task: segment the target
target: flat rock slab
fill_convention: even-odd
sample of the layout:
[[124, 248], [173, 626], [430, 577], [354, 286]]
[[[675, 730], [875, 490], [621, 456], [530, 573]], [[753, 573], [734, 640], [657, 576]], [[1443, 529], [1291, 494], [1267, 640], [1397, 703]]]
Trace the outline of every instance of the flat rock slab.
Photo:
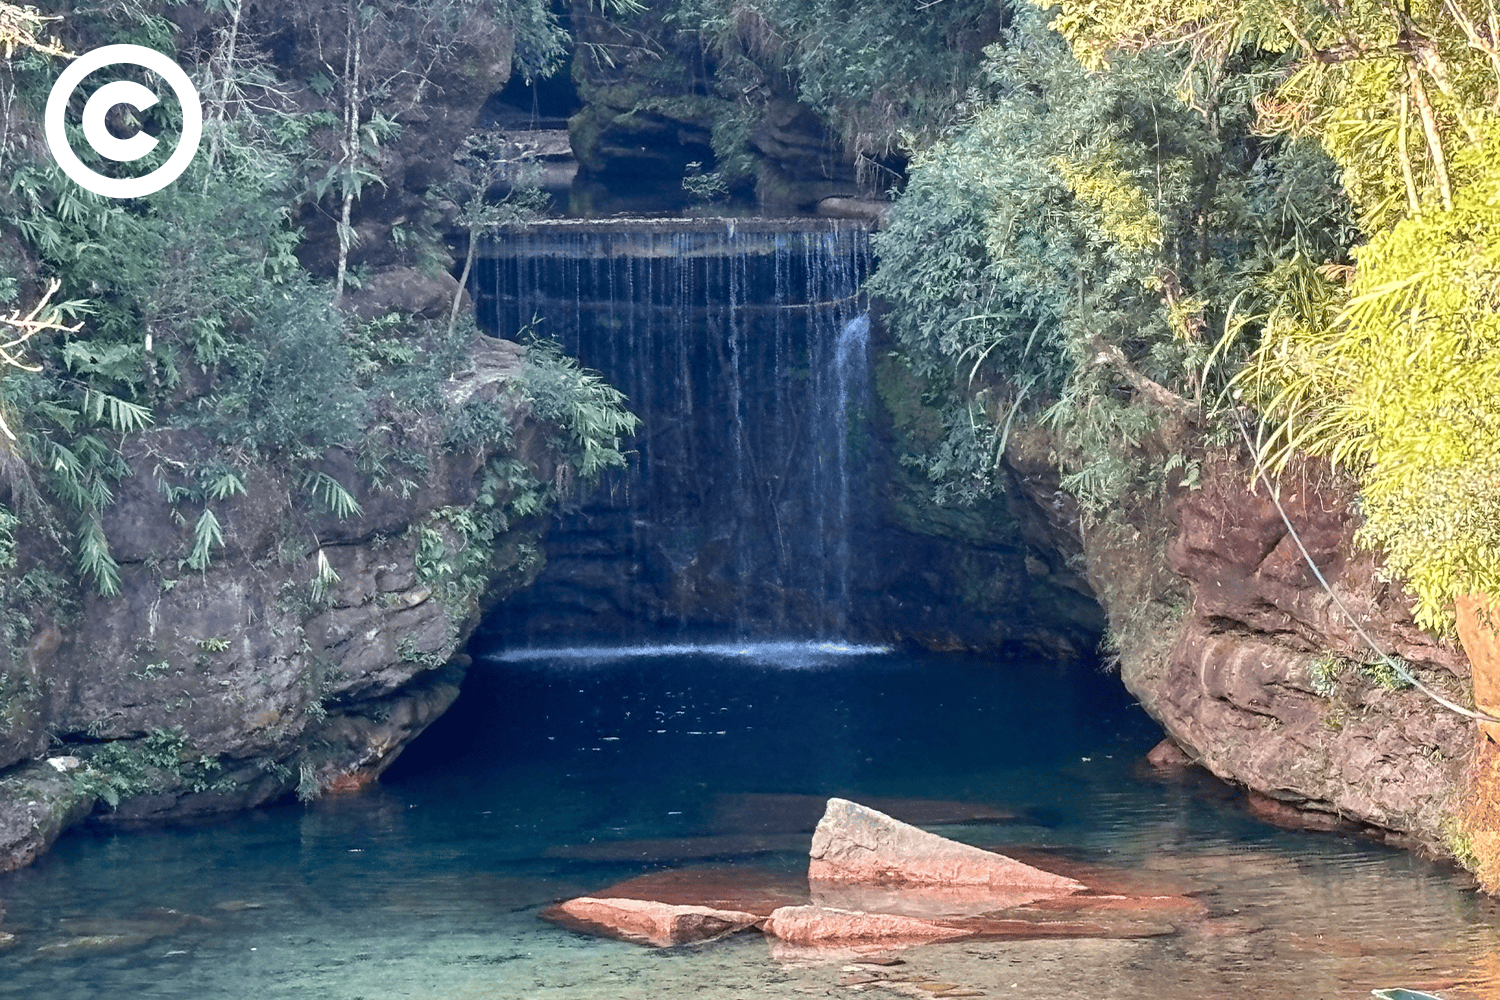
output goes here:
[[757, 926], [763, 918], [753, 913], [690, 905], [673, 905], [654, 901], [620, 898], [578, 897], [544, 911], [542, 917], [576, 930], [663, 947], [711, 940]]
[[1185, 877], [1181, 874], [1143, 867], [1128, 869], [1102, 865], [1067, 854], [1049, 850], [1008, 845], [1000, 845], [989, 849], [1005, 853], [1018, 861], [1085, 883], [1093, 895], [1156, 896], [1184, 896], [1206, 889], [1202, 880]]
[[896, 914], [874, 913], [809, 905], [785, 907], [775, 910], [762, 927], [765, 932], [786, 943], [801, 946], [833, 945], [838, 946], [865, 944], [886, 946], [954, 940], [970, 936], [964, 929], [940, 922]]
[[[761, 832], [768, 833], [811, 833], [825, 813], [828, 800], [827, 796], [774, 793], [724, 793], [715, 797], [710, 817], [710, 827], [717, 832], [728, 833]], [[864, 800], [867, 806], [907, 823], [923, 826], [1015, 822], [1022, 818], [1014, 812], [985, 805], [945, 800], [898, 798], [874, 798]]]
[[[811, 886], [811, 903], [835, 909], [896, 914], [925, 919], [937, 919], [975, 916], [1034, 903], [1039, 904], [1057, 898], [1046, 891], [995, 887], [909, 885], [813, 882]], [[1080, 897], [1068, 896], [1064, 900]]]
[[1032, 900], [1081, 892], [1088, 887], [1079, 881], [1028, 865], [1009, 857], [943, 838], [864, 806], [842, 799], [832, 798], [813, 835], [808, 876], [811, 883], [934, 886], [952, 889], [965, 887], [1000, 890], [1007, 899], [1029, 895]]
[[899, 948], [922, 944], [969, 939], [1027, 939], [1069, 937], [1104, 938], [1133, 938], [1159, 936], [1175, 932], [1175, 923], [1126, 911], [1075, 912], [1060, 920], [1059, 915], [1024, 911], [1018, 915], [931, 919], [886, 913], [874, 913], [811, 905], [778, 909], [761, 925], [764, 932], [785, 943], [802, 949], [863, 947]]

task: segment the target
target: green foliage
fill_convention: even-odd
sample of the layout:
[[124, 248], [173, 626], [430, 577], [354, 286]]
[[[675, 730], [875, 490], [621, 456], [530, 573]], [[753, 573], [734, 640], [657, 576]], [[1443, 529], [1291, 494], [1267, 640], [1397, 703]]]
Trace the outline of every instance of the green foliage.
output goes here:
[[1405, 690], [1413, 686], [1397, 672], [1396, 666], [1410, 674], [1410, 664], [1398, 657], [1390, 657], [1389, 662], [1385, 659], [1369, 662], [1358, 662], [1355, 667], [1361, 675], [1378, 686], [1391, 691]]
[[1470, 872], [1477, 872], [1483, 864], [1475, 847], [1472, 834], [1457, 816], [1447, 816], [1441, 822], [1440, 829], [1443, 845], [1458, 864]]
[[[949, 0], [936, 4], [842, 0], [677, 0], [667, 15], [669, 22], [697, 31], [720, 60], [721, 89], [751, 106], [788, 80], [798, 99], [833, 122], [852, 152], [864, 156], [882, 156], [896, 151], [904, 131], [906, 145], [924, 145], [957, 116], [982, 60], [982, 51], [1001, 28], [1008, 5], [986, 0]], [[714, 148], [723, 160], [727, 136], [715, 136]]]
[[313, 602], [318, 603], [323, 602], [332, 590], [340, 581], [340, 576], [333, 568], [322, 548], [317, 551], [315, 570], [311, 586]]
[[511, 528], [511, 519], [539, 515], [551, 507], [557, 499], [557, 485], [540, 483], [525, 465], [514, 459], [496, 459], [487, 464], [478, 497], [472, 507], [445, 507], [435, 512], [416, 530], [415, 563], [419, 578], [434, 592], [454, 623], [470, 618], [479, 609], [479, 603], [491, 581], [497, 541]]
[[1355, 252], [1355, 267], [1317, 267], [1329, 260], [1302, 249], [1265, 276], [1264, 337], [1240, 384], [1267, 420], [1259, 459], [1280, 469], [1299, 450], [1325, 455], [1358, 477], [1366, 521], [1359, 536], [1415, 594], [1417, 621], [1435, 631], [1452, 631], [1454, 598], [1472, 592], [1500, 594], [1500, 518], [1493, 499], [1500, 484], [1500, 412], [1494, 391], [1500, 331], [1495, 321], [1500, 183], [1500, 49], [1495, 40], [1495, 7], [1477, 0], [1421, 0], [1406, 4], [1325, 4], [1309, 0], [1273, 5], [1247, 0], [1226, 4], [1165, 0], [1122, 6], [1087, 0], [1064, 0], [1057, 23], [1085, 61], [1100, 66], [1120, 52], [1148, 46], [1174, 46], [1205, 62], [1248, 48], [1284, 52], [1290, 69], [1261, 103], [1260, 129], [1312, 138], [1335, 160], [1368, 242]]
[[233, 789], [233, 781], [219, 776], [223, 766], [217, 758], [196, 752], [179, 730], [156, 729], [138, 739], [112, 741], [90, 751], [78, 751], [86, 763], [72, 775], [75, 792], [103, 800], [112, 808], [131, 796], [184, 787], [191, 792], [226, 792]]
[[209, 564], [212, 547], [223, 547], [224, 541], [221, 526], [211, 509], [205, 508], [195, 525], [193, 544], [191, 551], [185, 562], [188, 567], [200, 571], [205, 570]]
[[702, 172], [702, 162], [692, 162], [687, 164], [687, 169], [682, 181], [682, 188], [700, 202], [713, 202], [725, 199], [730, 193], [729, 183], [723, 171]]
[[510, 419], [503, 407], [491, 401], [471, 399], [447, 413], [444, 438], [445, 447], [461, 450], [495, 444], [509, 445], [513, 438], [513, 430]]
[[357, 500], [334, 478], [326, 473], [318, 471], [310, 474], [304, 481], [304, 487], [328, 509], [341, 519], [358, 516], [361, 512], [361, 507]]
[[[437, 338], [406, 317], [385, 326], [355, 322], [334, 308], [329, 288], [306, 273], [295, 254], [302, 235], [289, 222], [310, 200], [367, 194], [379, 181], [374, 168], [446, 58], [476, 32], [515, 38], [515, 65], [524, 76], [557, 69], [567, 49], [562, 23], [549, 0], [385, 0], [351, 7], [340, 0], [297, 0], [277, 10], [287, 23], [334, 28], [319, 36], [335, 48], [358, 38], [361, 63], [334, 52], [322, 84], [279, 79], [277, 66], [249, 43], [267, 12], [247, 4], [213, 1], [192, 40], [210, 45], [177, 53], [198, 80], [205, 103], [206, 146], [184, 177], [153, 196], [122, 203], [91, 195], [64, 177], [32, 137], [56, 71], [55, 61], [28, 48], [43, 24], [27, 18], [14, 55], [6, 49], [7, 99], [0, 111], [0, 155], [9, 185], [0, 194], [0, 221], [24, 241], [27, 257], [60, 280], [63, 301], [54, 315], [85, 324], [41, 344], [41, 372], [6, 371], [0, 389], [27, 471], [10, 477], [23, 500], [52, 499], [53, 516], [66, 526], [79, 574], [105, 595], [118, 591], [120, 574], [103, 531], [103, 514], [128, 467], [121, 456], [128, 438], [163, 429], [202, 446], [189, 462], [156, 470], [158, 483], [184, 528], [183, 563], [201, 571], [224, 543], [223, 505], [257, 488], [252, 471], [266, 467], [303, 486], [306, 499], [345, 518], [359, 514], [352, 492], [315, 469], [329, 447], [358, 443], [376, 411], [431, 409], [439, 384], [455, 369], [471, 325]], [[170, 52], [180, 39], [164, 12], [180, 0], [114, 0], [73, 11], [61, 24], [44, 24], [75, 52], [107, 41], [133, 41]], [[468, 442], [509, 440], [502, 413], [461, 413], [455, 434]], [[417, 256], [430, 248], [430, 223], [414, 219], [391, 234]], [[177, 126], [175, 101], [153, 112], [165, 132]], [[22, 290], [9, 274], [0, 278], [0, 297], [13, 302]], [[628, 0], [604, 0], [599, 7], [616, 13], [638, 8]], [[532, 204], [483, 207], [474, 210], [516, 214]]]
[[235, 444], [255, 454], [304, 461], [316, 460], [329, 446], [354, 441], [367, 414], [367, 396], [354, 381], [354, 359], [343, 335], [343, 319], [318, 287], [301, 280], [267, 288], [256, 304], [257, 312], [232, 344], [227, 344], [214, 370], [213, 391], [196, 399], [194, 408], [179, 418], [187, 425], [204, 428], [223, 444]]
[[605, 468], [624, 466], [626, 460], [621, 437], [635, 433], [640, 420], [625, 408], [626, 400], [623, 394], [606, 383], [601, 376], [580, 366], [577, 361], [563, 354], [554, 341], [534, 337], [529, 341], [524, 365], [515, 383], [534, 417], [559, 428], [562, 433], [560, 444], [573, 471], [586, 481], [594, 481]]
[[15, 531], [21, 524], [21, 520], [6, 506], [0, 503], [0, 573], [8, 572], [14, 569], [16, 565], [16, 544]]
[[1330, 698], [1337, 689], [1339, 680], [1350, 664], [1342, 657], [1326, 652], [1314, 658], [1308, 665], [1309, 681], [1315, 693], [1324, 698]]
[[1298, 448], [1327, 456], [1359, 475], [1365, 521], [1359, 539], [1383, 553], [1388, 570], [1403, 579], [1417, 597], [1416, 617], [1428, 629], [1451, 629], [1453, 599], [1471, 592], [1500, 593], [1500, 516], [1493, 499], [1500, 487], [1500, 399], [1492, 389], [1500, 382], [1500, 328], [1494, 290], [1500, 267], [1500, 173], [1492, 165], [1500, 149], [1500, 128], [1486, 145], [1461, 153], [1454, 163], [1475, 179], [1455, 192], [1451, 211], [1434, 205], [1380, 233], [1356, 252], [1358, 266], [1350, 286], [1328, 286], [1320, 315], [1275, 317], [1242, 384], [1276, 430], [1262, 454], [1277, 467]]
[[1265, 67], [1248, 60], [1226, 68], [1198, 95], [1173, 92], [1185, 73], [1182, 59], [1157, 53], [1118, 59], [1108, 74], [1085, 72], [1036, 13], [1021, 12], [990, 56], [986, 96], [965, 124], [915, 158], [909, 184], [875, 245], [881, 262], [869, 288], [890, 303], [889, 323], [914, 371], [944, 399], [944, 442], [921, 460], [943, 499], [969, 500], [996, 489], [999, 458], [1014, 422], [1045, 416], [1067, 444], [1067, 481], [1091, 515], [1114, 509], [1125, 491], [1160, 487], [1162, 470], [1144, 465], [1137, 447], [1151, 433], [1164, 406], [1189, 413], [1209, 404], [1245, 348], [1214, 342], [1208, 331], [1238, 328], [1254, 276], [1274, 271], [1289, 253], [1321, 251], [1341, 225], [1326, 162], [1320, 171], [1305, 148], [1254, 140], [1247, 134]]

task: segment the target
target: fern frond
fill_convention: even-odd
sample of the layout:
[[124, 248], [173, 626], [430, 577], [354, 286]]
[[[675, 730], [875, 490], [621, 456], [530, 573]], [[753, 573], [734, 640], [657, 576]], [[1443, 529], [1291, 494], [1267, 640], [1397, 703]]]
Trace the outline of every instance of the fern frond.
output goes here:
[[142, 430], [153, 421], [149, 408], [119, 398], [110, 394], [91, 389], [84, 394], [84, 411], [94, 423], [105, 422], [115, 431], [123, 433]]
[[320, 602], [325, 598], [333, 586], [337, 585], [341, 578], [328, 560], [324, 551], [321, 547], [317, 553], [315, 570], [311, 585], [313, 599]]

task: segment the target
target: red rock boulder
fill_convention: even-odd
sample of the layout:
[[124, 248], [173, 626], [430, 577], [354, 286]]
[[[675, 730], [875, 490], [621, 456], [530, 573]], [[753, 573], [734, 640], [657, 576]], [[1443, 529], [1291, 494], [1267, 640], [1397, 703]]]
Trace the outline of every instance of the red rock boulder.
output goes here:
[[711, 940], [757, 926], [763, 918], [751, 913], [691, 905], [676, 905], [647, 900], [616, 898], [579, 897], [550, 908], [542, 914], [545, 918], [573, 929], [662, 947]]
[[1086, 890], [1085, 884], [1023, 863], [1002, 855], [939, 837], [864, 806], [833, 797], [813, 835], [808, 875], [811, 883], [877, 886], [929, 886], [952, 890], [966, 888], [994, 892], [997, 906], [1015, 906], [1029, 901], [1068, 895]]

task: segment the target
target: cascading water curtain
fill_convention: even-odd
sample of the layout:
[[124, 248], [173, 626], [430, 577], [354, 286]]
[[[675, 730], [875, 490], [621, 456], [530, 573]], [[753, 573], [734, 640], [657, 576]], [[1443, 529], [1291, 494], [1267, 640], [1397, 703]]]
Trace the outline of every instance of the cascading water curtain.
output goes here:
[[868, 233], [861, 227], [814, 220], [699, 220], [672, 225], [657, 221], [541, 224], [504, 234], [482, 253], [474, 290], [482, 327], [507, 338], [526, 330], [549, 337], [622, 390], [643, 422], [630, 467], [589, 492], [550, 534], [548, 568], [531, 592], [511, 601], [535, 638], [591, 631], [614, 637], [639, 637], [666, 628], [680, 633], [841, 638], [857, 591], [858, 543], [869, 483], [861, 464], [869, 386], [868, 323], [860, 289], [871, 268]]

